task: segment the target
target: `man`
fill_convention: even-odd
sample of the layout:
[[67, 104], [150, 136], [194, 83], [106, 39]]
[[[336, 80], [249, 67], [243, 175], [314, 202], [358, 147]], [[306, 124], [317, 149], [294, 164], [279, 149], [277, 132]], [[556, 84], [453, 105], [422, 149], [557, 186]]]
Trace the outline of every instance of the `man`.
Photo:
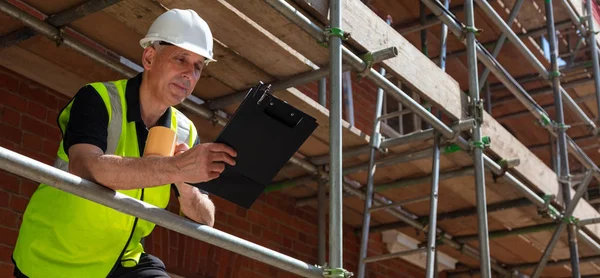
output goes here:
[[[186, 183], [204, 182], [216, 178], [224, 170], [225, 164], [234, 165], [235, 150], [221, 144], [199, 144], [193, 123], [173, 107], [190, 95], [200, 77], [204, 65], [213, 60], [212, 45], [213, 41], [209, 26], [193, 10], [170, 10], [157, 18], [140, 43], [144, 49], [142, 60], [144, 72], [131, 79], [90, 84], [80, 89], [74, 98], [60, 114], [58, 120], [63, 136], [55, 166], [79, 176], [162, 208], [167, 206], [172, 185], [180, 203], [181, 211], [190, 219], [211, 226], [214, 222], [214, 206], [207, 195]], [[164, 264], [157, 258], [144, 252], [141, 242], [155, 228], [153, 224], [56, 189], [42, 183], [32, 197], [25, 212], [13, 256], [16, 277], [167, 277]], [[173, 157], [142, 157], [149, 127], [164, 126], [176, 131], [178, 143]]]

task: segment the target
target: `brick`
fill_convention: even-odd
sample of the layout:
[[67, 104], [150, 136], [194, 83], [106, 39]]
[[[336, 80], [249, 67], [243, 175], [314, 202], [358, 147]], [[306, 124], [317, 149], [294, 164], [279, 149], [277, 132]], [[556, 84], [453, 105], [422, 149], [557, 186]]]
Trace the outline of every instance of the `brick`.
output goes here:
[[252, 234], [256, 236], [260, 237], [262, 236], [262, 232], [263, 228], [260, 226], [256, 224], [252, 224]]
[[21, 178], [18, 177], [12, 174], [2, 171], [0, 171], [0, 188], [1, 188], [10, 192], [15, 193], [19, 193], [20, 190]]
[[58, 142], [44, 139], [42, 145], [42, 153], [51, 157], [56, 157], [57, 151], [60, 143]]
[[0, 72], [0, 88], [6, 89], [6, 90], [14, 92], [18, 91], [19, 86], [20, 82], [19, 79], [12, 75], [5, 72]]
[[[47, 139], [51, 141], [52, 142], [56, 142], [57, 145], [62, 139], [62, 134], [58, 128], [54, 125], [50, 126], [46, 124], [46, 130], [45, 139]], [[177, 205], [178, 208], [178, 202], [175, 202]]]
[[0, 106], [0, 122], [5, 124], [16, 128], [20, 127], [20, 119], [21, 115], [18, 111], [8, 107], [4, 107]]
[[42, 150], [42, 146], [43, 140], [40, 136], [27, 132], [24, 132], [22, 142], [23, 140], [23, 146], [29, 150], [32, 151], [38, 152]]
[[10, 194], [6, 191], [2, 190], [0, 190], [0, 207], [5, 208], [7, 208], [9, 205], [9, 198]]
[[270, 243], [274, 243], [278, 245], [283, 245], [284, 241], [284, 237], [281, 236], [281, 235], [274, 231], [267, 229], [263, 229], [263, 239]]
[[7, 140], [8, 141], [14, 143], [18, 145], [22, 143], [22, 132], [19, 128], [7, 125], [8, 124], [0, 123], [0, 137]]
[[249, 211], [248, 212], [248, 220], [253, 223], [255, 223], [264, 227], [268, 227], [269, 225], [269, 219], [256, 211], [251, 210]]
[[287, 237], [293, 239], [297, 239], [298, 237], [298, 232], [294, 229], [290, 227], [285, 225], [281, 225], [279, 234], [285, 237]]
[[9, 246], [14, 247], [16, 243], [18, 235], [18, 230], [13, 228], [1, 227], [0, 225], [0, 244], [3, 244]]
[[0, 226], [2, 226], [10, 228], [17, 228], [17, 223], [19, 219], [19, 215], [15, 212], [9, 209], [4, 208], [0, 208]]
[[0, 277], [13, 277], [14, 266], [12, 263], [6, 262], [0, 262]]
[[232, 215], [228, 215], [227, 218], [227, 222], [229, 226], [234, 228], [241, 232], [250, 233], [251, 233], [251, 227], [250, 222], [242, 218]]
[[2, 96], [2, 104], [6, 106], [10, 107], [18, 111], [25, 111], [27, 107], [27, 99], [23, 97], [13, 93], [1, 90], [0, 89], [0, 93]]
[[57, 127], [58, 129], [58, 124], [57, 122], [59, 114], [59, 113], [53, 110], [47, 109], [46, 112], [47, 113], [45, 119], [46, 117], [46, 121], [50, 126]]
[[26, 115], [22, 115], [22, 126], [23, 130], [28, 131], [34, 134], [43, 137], [47, 136], [46, 135], [46, 130], [48, 126], [45, 123], [35, 119], [30, 116]]
[[59, 113], [66, 107], [71, 100], [71, 98], [68, 98], [61, 94], [57, 93], [55, 94], [57, 97], [57, 104], [54, 110], [52, 111], [55, 111]]
[[48, 109], [42, 105], [35, 102], [29, 101], [28, 104], [27, 111], [26, 109], [27, 114], [42, 121], [46, 121], [47, 111]]
[[273, 219], [275, 219], [280, 222], [287, 224], [289, 224], [290, 220], [289, 221], [290, 218], [288, 214], [279, 209], [269, 205], [265, 205], [263, 210], [263, 214], [267, 217]]
[[18, 212], [19, 212], [23, 213], [25, 210], [29, 201], [29, 198], [20, 195], [12, 194], [11, 193], [10, 200], [10, 208]]
[[31, 101], [35, 102], [42, 105], [47, 108], [52, 109], [56, 108], [57, 102], [57, 98], [53, 95], [48, 93], [45, 89], [40, 87], [36, 85], [26, 84], [22, 84], [19, 89], [19, 94], [24, 97]]
[[313, 247], [311, 247], [305, 244], [300, 242], [301, 241], [297, 241], [295, 242], [294, 243], [293, 250], [299, 253], [305, 254], [308, 255], [316, 255], [317, 253], [316, 251], [317, 249]]
[[236, 207], [236, 215], [242, 218], [246, 218], [247, 214], [247, 212], [248, 210], [244, 208], [240, 207]]

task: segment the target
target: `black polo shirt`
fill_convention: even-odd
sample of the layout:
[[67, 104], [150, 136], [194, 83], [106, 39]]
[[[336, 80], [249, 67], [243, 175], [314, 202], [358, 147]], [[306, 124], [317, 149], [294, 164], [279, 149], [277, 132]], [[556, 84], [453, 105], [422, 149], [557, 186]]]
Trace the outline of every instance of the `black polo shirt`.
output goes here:
[[[95, 145], [105, 152], [107, 147], [108, 112], [104, 103], [100, 96], [92, 86], [88, 85], [79, 90], [75, 96], [73, 104], [71, 108], [70, 119], [65, 132], [63, 146], [68, 155], [68, 149], [75, 144], [84, 143]], [[142, 156], [148, 134], [148, 129], [142, 119], [141, 114], [139, 95], [139, 89], [141, 85], [142, 77], [141, 73], [136, 76], [128, 80], [126, 88], [127, 122], [135, 122], [140, 156]], [[167, 127], [171, 126], [171, 110], [167, 109], [156, 124]]]
[[[79, 90], [75, 96], [73, 102], [71, 109], [69, 122], [63, 136], [63, 146], [67, 155], [70, 147], [76, 144], [84, 143], [94, 145], [106, 152], [107, 147], [108, 125], [108, 111], [101, 97], [92, 86], [86, 85]], [[142, 72], [128, 80], [126, 88], [127, 122], [135, 122], [140, 156], [143, 154], [148, 133], [148, 129], [142, 119], [140, 106], [139, 91], [142, 80]], [[171, 109], [167, 109], [156, 124], [167, 127], [171, 126]], [[193, 146], [199, 144], [199, 139], [197, 138]]]

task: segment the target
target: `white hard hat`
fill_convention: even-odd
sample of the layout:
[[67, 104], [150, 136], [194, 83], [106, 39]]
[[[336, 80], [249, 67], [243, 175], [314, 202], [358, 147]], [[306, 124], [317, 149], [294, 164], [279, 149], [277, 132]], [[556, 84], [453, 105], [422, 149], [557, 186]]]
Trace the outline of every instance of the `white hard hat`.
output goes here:
[[194, 10], [189, 9], [185, 10], [177, 9], [171, 9], [158, 17], [152, 24], [144, 38], [140, 40], [140, 44], [144, 49], [156, 41], [164, 41], [202, 56], [209, 62], [215, 61], [213, 58], [213, 39], [212, 34], [208, 25]]

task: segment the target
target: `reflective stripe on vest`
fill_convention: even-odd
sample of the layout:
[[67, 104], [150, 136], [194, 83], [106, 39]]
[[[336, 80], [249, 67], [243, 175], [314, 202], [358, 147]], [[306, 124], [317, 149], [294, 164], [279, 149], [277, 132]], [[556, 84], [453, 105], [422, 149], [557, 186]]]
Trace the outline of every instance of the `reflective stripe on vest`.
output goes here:
[[[109, 99], [110, 105], [107, 109], [109, 118], [107, 130], [107, 148], [105, 154], [115, 154], [118, 145], [122, 130], [123, 112], [121, 100], [119, 92], [114, 82], [104, 82], [102, 83], [94, 83], [89, 85], [93, 86], [100, 95], [107, 95]], [[64, 171], [68, 171], [68, 162], [57, 155], [53, 166]]]
[[[136, 264], [143, 250], [140, 240], [153, 230], [154, 224], [141, 219], [134, 225], [134, 217], [59, 190], [42, 183], [33, 195], [25, 212], [14, 253], [14, 258], [20, 270], [30, 277], [105, 277], [112, 268], [122, 251], [126, 249], [121, 260], [128, 265]], [[139, 157], [135, 122], [128, 122], [126, 118], [127, 112], [125, 93], [127, 79], [113, 82], [99, 83], [90, 83], [101, 97], [107, 109], [109, 118], [106, 154], [112, 154], [130, 157]], [[175, 108], [171, 108], [171, 128], [176, 131], [178, 143], [185, 143], [192, 146], [197, 137], [196, 129], [191, 121]], [[143, 201], [165, 209], [169, 201], [170, 185], [161, 185], [144, 189]], [[68, 172], [68, 158], [61, 142], [57, 154], [56, 167]], [[59, 114], [59, 125], [64, 132], [68, 123], [72, 102]], [[142, 189], [117, 190], [121, 193], [137, 199], [141, 198]]]

